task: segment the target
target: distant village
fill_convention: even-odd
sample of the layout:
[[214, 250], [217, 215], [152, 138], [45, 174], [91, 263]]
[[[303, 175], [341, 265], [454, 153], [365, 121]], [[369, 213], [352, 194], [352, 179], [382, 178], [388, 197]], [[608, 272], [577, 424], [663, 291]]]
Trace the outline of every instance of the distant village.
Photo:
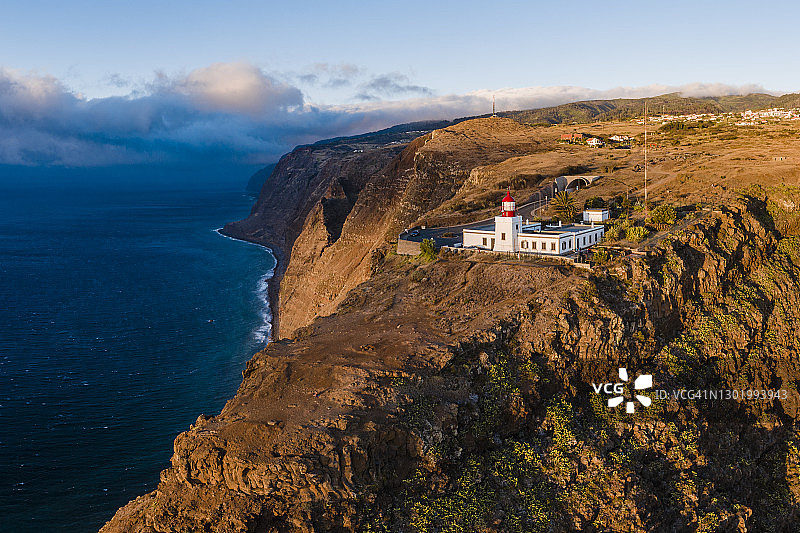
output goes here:
[[[773, 108], [762, 110], [748, 110], [741, 112], [688, 114], [682, 115], [662, 114], [648, 117], [648, 123], [664, 125], [674, 122], [724, 122], [739, 126], [752, 126], [787, 120], [800, 120], [800, 108], [787, 109], [781, 108]], [[625, 135], [612, 135], [604, 140], [599, 138], [586, 135], [582, 133], [569, 133], [561, 135], [560, 141], [572, 144], [583, 144], [593, 147], [599, 147], [608, 144], [617, 147], [625, 147], [635, 138]], [[645, 118], [632, 119], [638, 124], [644, 124]]]
[[[733, 112], [717, 114], [711, 113], [680, 115], [661, 114], [661, 115], [649, 117], [649, 122], [654, 123], [666, 124], [672, 122], [694, 122], [707, 121], [718, 122], [722, 121], [727, 122], [731, 122], [738, 126], [750, 126], [783, 120], [800, 120], [800, 108], [787, 109], [781, 108], [772, 108], [763, 110], [748, 110], [738, 113]], [[645, 121], [641, 118], [635, 121], [641, 125]]]

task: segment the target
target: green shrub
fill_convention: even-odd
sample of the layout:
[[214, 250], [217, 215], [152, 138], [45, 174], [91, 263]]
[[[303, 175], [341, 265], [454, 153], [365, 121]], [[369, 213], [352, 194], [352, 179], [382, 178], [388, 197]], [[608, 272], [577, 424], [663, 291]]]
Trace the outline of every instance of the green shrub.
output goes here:
[[664, 203], [654, 208], [650, 213], [650, 222], [658, 227], [668, 226], [674, 224], [676, 219], [676, 210], [669, 204]]
[[658, 130], [665, 132], [676, 131], [687, 130], [687, 124], [681, 121], [673, 121], [675, 122], [670, 122], [661, 126]]
[[432, 260], [436, 258], [437, 252], [435, 241], [433, 238], [423, 239], [423, 240], [420, 246], [420, 254], [422, 258], [428, 260]]
[[607, 250], [598, 249], [594, 253], [592, 259], [592, 263], [602, 264], [606, 263], [610, 260], [610, 256]]
[[626, 238], [630, 241], [636, 243], [640, 242], [650, 233], [645, 227], [641, 226], [637, 226], [626, 229]]
[[586, 200], [584, 207], [585, 209], [596, 208], [602, 208], [606, 207], [603, 198], [595, 196]]

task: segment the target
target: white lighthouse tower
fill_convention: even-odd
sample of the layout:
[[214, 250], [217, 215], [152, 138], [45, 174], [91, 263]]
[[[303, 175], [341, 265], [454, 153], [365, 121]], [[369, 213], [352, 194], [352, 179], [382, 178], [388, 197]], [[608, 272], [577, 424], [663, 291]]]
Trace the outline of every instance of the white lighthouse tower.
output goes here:
[[495, 217], [495, 240], [494, 251], [514, 252], [518, 251], [518, 237], [521, 227], [522, 217], [516, 215], [516, 210], [515, 201], [511, 195], [509, 190], [502, 201], [502, 207], [501, 214]]

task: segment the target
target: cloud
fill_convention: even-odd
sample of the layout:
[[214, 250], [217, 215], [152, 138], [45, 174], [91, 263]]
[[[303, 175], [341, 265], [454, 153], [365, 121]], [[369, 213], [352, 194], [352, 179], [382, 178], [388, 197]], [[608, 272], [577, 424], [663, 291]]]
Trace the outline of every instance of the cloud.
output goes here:
[[304, 101], [300, 90], [269, 76], [250, 64], [216, 64], [178, 76], [157, 73], [149, 84], [125, 97], [118, 96], [86, 100], [72, 93], [56, 79], [50, 76], [0, 69], [0, 164], [89, 166], [127, 163], [199, 161], [207, 157], [233, 161], [256, 162], [277, 158], [293, 143], [311, 141], [308, 135], [298, 133], [296, 109], [303, 109]]
[[118, 73], [112, 73], [105, 76], [103, 81], [110, 86], [120, 89], [130, 89], [134, 87], [135, 83], [129, 78], [123, 76]]
[[390, 97], [401, 95], [415, 94], [420, 95], [429, 96], [433, 95], [433, 91], [428, 87], [412, 84], [407, 76], [401, 73], [392, 73], [375, 76], [369, 81], [361, 85], [361, 90], [355, 97], [360, 100], [379, 100], [381, 96]]
[[349, 63], [342, 63], [333, 65], [328, 63], [315, 63], [299, 74], [290, 75], [302, 84], [318, 87], [329, 88], [339, 88], [352, 86], [355, 83], [356, 79], [364, 74], [364, 70], [356, 65]]
[[352, 64], [317, 64], [304, 74], [317, 76], [316, 84], [345, 83], [364, 94], [364, 100], [346, 105], [315, 105], [306, 101], [299, 87], [246, 63], [218, 63], [182, 74], [156, 73], [148, 83], [135, 83], [111, 76], [122, 86], [128, 85], [131, 92], [126, 96], [86, 99], [70, 91], [61, 81], [51, 76], [0, 68], [0, 164], [86, 166], [143, 163], [201, 164], [205, 162], [258, 164], [274, 161], [297, 145], [331, 137], [361, 133], [405, 122], [479, 115], [490, 112], [493, 94], [500, 110], [536, 108], [589, 99], [635, 98], [673, 92], [694, 96], [767, 92], [763, 87], [697, 83], [680, 87], [661, 85], [596, 90], [577, 87], [540, 87], [479, 90], [464, 94], [434, 96], [429, 88], [414, 84], [403, 74], [395, 73], [371, 76]]
[[198, 109], [205, 111], [214, 111], [252, 114], [257, 116], [276, 108], [303, 105], [303, 96], [299, 89], [273, 79], [254, 66], [243, 63], [216, 63], [208, 67], [194, 70], [180, 80], [176, 80], [168, 89], [191, 99]]

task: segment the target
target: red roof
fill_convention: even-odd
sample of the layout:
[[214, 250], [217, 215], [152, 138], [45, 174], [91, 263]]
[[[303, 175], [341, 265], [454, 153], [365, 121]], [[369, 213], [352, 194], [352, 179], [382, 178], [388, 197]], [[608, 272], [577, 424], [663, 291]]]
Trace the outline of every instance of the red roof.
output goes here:
[[510, 195], [510, 191], [508, 191], [506, 196], [503, 198], [502, 202], [514, 202], [514, 200], [512, 196]]

